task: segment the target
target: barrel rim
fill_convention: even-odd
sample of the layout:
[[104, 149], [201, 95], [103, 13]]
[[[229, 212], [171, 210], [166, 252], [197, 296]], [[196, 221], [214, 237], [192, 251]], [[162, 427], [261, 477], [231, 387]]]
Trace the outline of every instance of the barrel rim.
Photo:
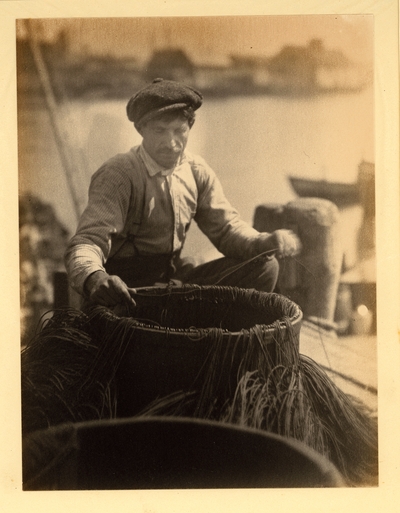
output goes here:
[[270, 440], [288, 448], [301, 455], [316, 466], [320, 472], [326, 475], [330, 474], [336, 482], [335, 486], [345, 486], [344, 479], [341, 473], [333, 462], [325, 456], [303, 442], [292, 437], [286, 436], [252, 427], [209, 419], [181, 416], [183, 417], [154, 415], [142, 416], [141, 415], [124, 418], [99, 419], [60, 424], [43, 429], [40, 429], [28, 434], [27, 439], [35, 439], [45, 433], [54, 433], [61, 432], [65, 430], [72, 435], [73, 432], [77, 433], [82, 430], [88, 432], [99, 429], [118, 429], [118, 426], [153, 425], [164, 426], [168, 425], [173, 426], [179, 425], [184, 427], [191, 426], [212, 430], [217, 430], [222, 433], [237, 433], [239, 436], [251, 438], [253, 442], [264, 440]]

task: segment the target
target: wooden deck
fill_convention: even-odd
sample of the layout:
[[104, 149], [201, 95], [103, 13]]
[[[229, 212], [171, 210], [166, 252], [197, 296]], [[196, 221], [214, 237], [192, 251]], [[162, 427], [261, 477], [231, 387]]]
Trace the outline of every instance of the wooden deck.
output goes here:
[[360, 400], [377, 415], [378, 404], [377, 397], [377, 341], [375, 335], [361, 336], [351, 336], [339, 337], [305, 321], [303, 324], [300, 336], [300, 353], [308, 356], [322, 366], [329, 376], [340, 389]]

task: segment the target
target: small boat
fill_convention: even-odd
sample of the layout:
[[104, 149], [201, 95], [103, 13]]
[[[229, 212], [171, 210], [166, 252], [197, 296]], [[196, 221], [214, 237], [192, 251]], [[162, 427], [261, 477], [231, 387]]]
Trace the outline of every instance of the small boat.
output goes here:
[[348, 183], [332, 182], [325, 180], [316, 180], [291, 176], [289, 178], [292, 187], [299, 197], [317, 197], [329, 200], [338, 205], [339, 206], [343, 206], [357, 204], [360, 199], [358, 182]]

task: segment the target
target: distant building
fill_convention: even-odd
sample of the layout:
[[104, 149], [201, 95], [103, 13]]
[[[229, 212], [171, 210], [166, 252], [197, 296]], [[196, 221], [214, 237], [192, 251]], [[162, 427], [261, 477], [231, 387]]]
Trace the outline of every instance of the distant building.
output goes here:
[[365, 76], [341, 51], [333, 50], [326, 50], [321, 39], [312, 39], [307, 46], [286, 46], [276, 55], [269, 60], [267, 66], [271, 88], [274, 92], [291, 93], [314, 93], [332, 90], [354, 89], [361, 88], [364, 84]]
[[[169, 47], [156, 50], [144, 61], [137, 57], [123, 55], [115, 56], [109, 52], [93, 53], [85, 45], [77, 46], [79, 39], [74, 32], [61, 30], [50, 40], [38, 39], [41, 51], [50, 74], [55, 96], [59, 100], [76, 97], [107, 98], [125, 98], [156, 78], [161, 78], [180, 81], [197, 88], [207, 95], [294, 94], [304, 95], [331, 92], [358, 91], [372, 81], [372, 70], [355, 65], [340, 51], [326, 49], [321, 39], [313, 39], [305, 46], [285, 46], [276, 55], [269, 57], [258, 55], [210, 55], [206, 62], [195, 53], [189, 57], [185, 48]], [[28, 39], [21, 37], [17, 39], [17, 58], [18, 90], [38, 94], [42, 90]]]
[[189, 83], [193, 81], [195, 67], [184, 51], [180, 49], [164, 49], [155, 51], [144, 69], [144, 73], [147, 79], [150, 81], [158, 77], [166, 79], [180, 81]]
[[237, 75], [242, 77], [243, 84], [247, 79], [247, 84], [253, 88], [263, 88], [269, 85], [270, 74], [269, 73], [266, 65], [269, 59], [259, 56], [251, 56], [231, 55], [231, 64], [233, 69]]

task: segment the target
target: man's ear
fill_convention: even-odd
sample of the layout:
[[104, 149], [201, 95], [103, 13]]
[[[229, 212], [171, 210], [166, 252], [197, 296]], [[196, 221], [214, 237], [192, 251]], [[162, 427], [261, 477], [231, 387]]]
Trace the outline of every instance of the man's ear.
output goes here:
[[134, 126], [137, 132], [142, 136], [143, 136], [141, 129], [142, 127], [140, 125], [136, 125], [134, 122]]

